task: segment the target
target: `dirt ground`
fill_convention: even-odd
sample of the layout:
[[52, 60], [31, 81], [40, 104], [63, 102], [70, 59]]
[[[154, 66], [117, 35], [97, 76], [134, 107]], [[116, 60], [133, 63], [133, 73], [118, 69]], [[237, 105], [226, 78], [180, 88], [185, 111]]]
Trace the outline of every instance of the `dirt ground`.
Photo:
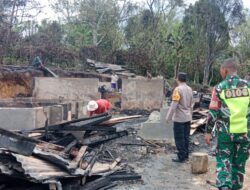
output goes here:
[[[172, 162], [172, 158], [175, 158], [174, 149], [166, 148], [166, 151], [162, 151], [157, 154], [152, 154], [146, 153], [143, 147], [140, 148], [136, 147], [122, 147], [125, 149], [118, 148], [121, 149], [123, 154], [125, 154], [128, 160], [130, 165], [134, 168], [136, 172], [142, 175], [142, 182], [135, 182], [121, 183], [113, 189], [120, 190], [215, 190], [217, 189], [211, 186], [206, 183], [207, 180], [215, 181], [216, 177], [216, 167], [215, 157], [211, 156], [213, 152], [214, 147], [210, 148], [207, 147], [204, 142], [202, 133], [198, 133], [192, 137], [190, 142], [191, 147], [190, 148], [192, 152], [198, 151], [205, 152], [209, 152], [209, 171], [205, 174], [199, 175], [195, 175], [191, 174], [191, 162], [183, 163], [176, 163]], [[246, 169], [245, 181], [243, 190], [250, 190], [250, 160], [249, 158]], [[195, 141], [200, 143], [198, 146], [193, 145]], [[129, 140], [125, 138], [125, 141]]]
[[[205, 174], [199, 175], [195, 175], [191, 174], [191, 163], [174, 163], [170, 160], [175, 156], [174, 154], [160, 153], [162, 154], [152, 155], [147, 159], [142, 167], [139, 167], [135, 162], [136, 167], [136, 171], [142, 175], [143, 181], [142, 183], [122, 184], [114, 189], [121, 190], [215, 190], [215, 188], [207, 184], [205, 180], [215, 180], [215, 157], [209, 157], [209, 171]], [[244, 187], [243, 190], [250, 190], [250, 161], [248, 161]]]

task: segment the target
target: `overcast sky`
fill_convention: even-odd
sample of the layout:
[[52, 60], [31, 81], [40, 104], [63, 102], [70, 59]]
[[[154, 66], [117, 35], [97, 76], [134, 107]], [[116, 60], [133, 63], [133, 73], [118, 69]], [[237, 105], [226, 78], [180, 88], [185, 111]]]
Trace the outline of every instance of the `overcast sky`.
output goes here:
[[[55, 1], [53, 0], [43, 0], [40, 2], [44, 7], [44, 8], [42, 12], [38, 15], [38, 20], [40, 21], [44, 19], [56, 20], [56, 15], [50, 7], [49, 4], [50, 4], [49, 2]], [[248, 9], [250, 9], [250, 0], [243, 0], [244, 7]], [[196, 2], [198, 0], [185, 0], [183, 1], [187, 4]], [[136, 2], [141, 2], [146, 0], [133, 0]]]

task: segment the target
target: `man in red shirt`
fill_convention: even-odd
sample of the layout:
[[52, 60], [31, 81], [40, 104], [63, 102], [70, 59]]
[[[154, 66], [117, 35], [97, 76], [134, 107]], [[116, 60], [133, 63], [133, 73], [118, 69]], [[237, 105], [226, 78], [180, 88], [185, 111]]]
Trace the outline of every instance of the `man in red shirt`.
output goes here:
[[88, 105], [87, 106], [88, 115], [91, 117], [91, 116], [101, 114], [106, 112], [112, 108], [112, 104], [108, 101], [104, 99], [100, 99], [96, 101], [93, 100], [89, 101]]

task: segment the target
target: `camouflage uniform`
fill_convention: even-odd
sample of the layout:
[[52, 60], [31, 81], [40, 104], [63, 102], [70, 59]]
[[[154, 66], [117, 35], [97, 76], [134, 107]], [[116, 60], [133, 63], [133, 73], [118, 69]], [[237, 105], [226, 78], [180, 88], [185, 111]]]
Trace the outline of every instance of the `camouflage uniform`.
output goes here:
[[212, 98], [209, 109], [208, 120], [206, 128], [206, 133], [211, 133], [215, 125], [218, 137], [218, 141], [216, 158], [217, 162], [217, 177], [216, 181], [217, 187], [222, 187], [226, 186], [235, 190], [242, 188], [244, 179], [245, 167], [246, 162], [250, 154], [250, 87], [250, 83], [241, 79], [236, 75], [232, 76], [229, 76], [213, 89]]

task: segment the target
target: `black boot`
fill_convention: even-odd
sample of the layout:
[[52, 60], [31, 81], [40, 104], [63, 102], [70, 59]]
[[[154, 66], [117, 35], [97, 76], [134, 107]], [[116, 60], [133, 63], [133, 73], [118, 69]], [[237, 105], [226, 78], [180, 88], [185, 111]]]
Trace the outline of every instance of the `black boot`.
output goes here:
[[186, 161], [184, 160], [180, 160], [178, 157], [171, 160], [174, 162], [182, 163]]
[[223, 187], [219, 187], [219, 190], [230, 190], [232, 189], [226, 186]]

